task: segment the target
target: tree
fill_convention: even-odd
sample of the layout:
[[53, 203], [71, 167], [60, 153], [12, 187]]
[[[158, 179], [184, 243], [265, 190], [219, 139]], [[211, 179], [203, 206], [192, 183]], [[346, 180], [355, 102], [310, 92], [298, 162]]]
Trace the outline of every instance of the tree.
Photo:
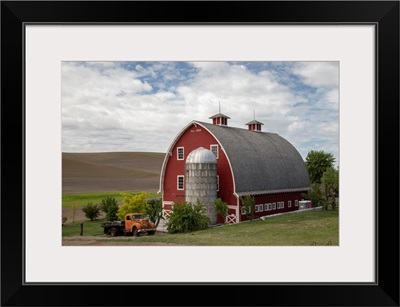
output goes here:
[[146, 209], [147, 205], [147, 201], [146, 198], [147, 198], [149, 194], [145, 192], [141, 192], [143, 193], [136, 194], [124, 193], [120, 193], [124, 196], [123, 203], [119, 208], [117, 214], [118, 219], [123, 220], [125, 219], [125, 215], [129, 213], [138, 213], [147, 214]]
[[206, 206], [199, 201], [195, 204], [187, 202], [179, 202], [175, 203], [173, 208], [168, 219], [167, 226], [168, 233], [185, 233], [199, 230], [208, 228], [210, 220], [206, 215]]
[[88, 205], [83, 206], [82, 211], [86, 214], [84, 215], [92, 221], [96, 219], [100, 214], [100, 206], [96, 204], [90, 203], [86, 204]]
[[338, 192], [339, 184], [339, 177], [338, 170], [334, 169], [333, 167], [329, 167], [323, 174], [321, 180], [321, 182], [324, 188], [326, 201], [327, 201], [327, 204], [331, 203], [332, 210], [336, 210], [336, 196]]
[[323, 151], [317, 151], [311, 150], [307, 155], [305, 163], [309, 174], [310, 179], [310, 183], [321, 183], [321, 179], [323, 174], [328, 168], [333, 166], [335, 159], [331, 153], [326, 153]]
[[117, 220], [118, 204], [115, 198], [113, 197], [106, 197], [101, 200], [101, 202], [100, 207], [101, 211], [105, 213], [105, 219], [108, 221], [112, 221]]
[[244, 197], [242, 197], [240, 198], [242, 202], [242, 209], [244, 210], [247, 217], [251, 222], [254, 218], [255, 206], [255, 200], [253, 196], [247, 195]]
[[216, 209], [217, 214], [221, 215], [223, 219], [225, 225], [226, 217], [228, 214], [228, 206], [226, 202], [223, 202], [221, 198], [217, 198], [214, 202], [214, 205]]
[[158, 227], [160, 220], [165, 218], [162, 215], [162, 202], [161, 198], [155, 198], [157, 199], [152, 199], [148, 200], [146, 210], [147, 215], [149, 216], [149, 220], [154, 223], [155, 223], [156, 227]]
[[307, 193], [303, 193], [302, 196], [306, 199], [311, 201], [313, 206], [313, 207], [317, 207], [319, 205], [323, 203], [324, 199], [324, 194], [322, 189], [321, 184], [315, 183], [311, 183], [309, 191]]

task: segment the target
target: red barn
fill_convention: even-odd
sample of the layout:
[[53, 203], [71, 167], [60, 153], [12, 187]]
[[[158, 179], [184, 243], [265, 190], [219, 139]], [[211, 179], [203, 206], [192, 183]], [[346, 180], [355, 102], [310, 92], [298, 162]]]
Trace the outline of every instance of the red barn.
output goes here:
[[[186, 201], [187, 195], [186, 187], [188, 172], [186, 162], [189, 155], [202, 147], [213, 153], [216, 159], [216, 195], [228, 204], [229, 212], [225, 222], [230, 223], [236, 223], [246, 220], [248, 216], [242, 211], [241, 196], [250, 195], [255, 198], [255, 218], [273, 214], [297, 210], [299, 209], [299, 200], [303, 199], [302, 193], [307, 192], [309, 188], [309, 176], [304, 162], [298, 151], [286, 140], [277, 134], [273, 133], [261, 132], [262, 123], [255, 120], [247, 123], [248, 129], [232, 127], [228, 126], [228, 116], [220, 113], [210, 117], [213, 123], [206, 123], [198, 121], [192, 121], [180, 131], [171, 144], [164, 159], [160, 179], [160, 192], [162, 192], [163, 214], [167, 219], [174, 203]], [[221, 216], [214, 220], [220, 223], [224, 222]], [[205, 154], [199, 155], [196, 151], [198, 158]]]

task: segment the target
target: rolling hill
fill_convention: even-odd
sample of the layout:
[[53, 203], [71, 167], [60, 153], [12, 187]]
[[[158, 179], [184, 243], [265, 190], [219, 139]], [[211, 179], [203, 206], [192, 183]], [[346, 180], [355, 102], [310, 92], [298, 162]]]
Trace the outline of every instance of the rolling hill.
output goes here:
[[63, 194], [115, 191], [119, 192], [146, 191], [158, 191], [159, 187], [160, 172], [165, 155], [164, 153], [140, 152], [103, 152], [101, 153], [62, 153], [62, 190]]

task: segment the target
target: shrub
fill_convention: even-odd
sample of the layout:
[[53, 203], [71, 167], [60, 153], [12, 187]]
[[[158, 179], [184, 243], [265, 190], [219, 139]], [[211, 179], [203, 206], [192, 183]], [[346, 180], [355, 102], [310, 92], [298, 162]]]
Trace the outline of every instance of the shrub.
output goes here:
[[149, 194], [145, 192], [142, 192], [142, 193], [135, 195], [128, 193], [121, 193], [124, 197], [123, 203], [119, 208], [117, 213], [117, 217], [121, 220], [125, 220], [125, 215], [129, 213], [139, 213], [146, 214], [147, 201], [146, 200]]
[[242, 202], [242, 209], [244, 210], [247, 217], [251, 222], [254, 218], [255, 206], [255, 200], [253, 196], [247, 195], [244, 197], [242, 197], [240, 198]]
[[216, 209], [217, 213], [221, 215], [224, 221], [224, 225], [225, 224], [225, 220], [227, 215], [228, 215], [228, 207], [226, 202], [223, 202], [221, 198], [217, 198], [214, 202], [214, 205]]
[[163, 219], [162, 212], [162, 202], [161, 198], [158, 198], [154, 199], [150, 199], [147, 204], [148, 204], [147, 209], [146, 207], [146, 212], [151, 222], [155, 223], [156, 227], [158, 226], [161, 219]]
[[84, 215], [92, 221], [96, 219], [100, 214], [100, 206], [96, 204], [90, 203], [86, 204], [88, 205], [83, 206], [82, 211], [86, 214]]
[[105, 219], [108, 221], [112, 221], [117, 220], [118, 204], [115, 198], [113, 197], [106, 197], [101, 200], [100, 209], [101, 211], [105, 213]]
[[315, 183], [311, 183], [309, 191], [306, 193], [302, 193], [302, 196], [306, 199], [311, 201], [313, 207], [317, 207], [323, 204], [324, 196], [324, 195], [321, 184]]
[[67, 221], [67, 217], [62, 217], [62, 224], [63, 226], [66, 222]]
[[170, 233], [185, 233], [199, 230], [208, 228], [210, 222], [209, 218], [205, 215], [206, 211], [206, 207], [199, 201], [195, 204], [184, 202], [177, 202], [174, 206], [169, 217], [167, 224], [167, 231]]

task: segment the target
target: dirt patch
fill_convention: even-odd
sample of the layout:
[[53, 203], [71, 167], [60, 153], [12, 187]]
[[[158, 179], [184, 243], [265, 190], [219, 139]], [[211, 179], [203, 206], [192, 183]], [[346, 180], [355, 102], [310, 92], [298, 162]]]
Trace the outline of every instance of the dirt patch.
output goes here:
[[[62, 246], [184, 246], [184, 245], [165, 243], [156, 242], [152, 243], [146, 242], [137, 242], [136, 237], [120, 237], [120, 238], [116, 237], [110, 237], [105, 235], [103, 236], [84, 236], [62, 237]], [[157, 231], [155, 235], [166, 235], [163, 233], [159, 233]], [[126, 238], [128, 240], [121, 241], [121, 238]]]

